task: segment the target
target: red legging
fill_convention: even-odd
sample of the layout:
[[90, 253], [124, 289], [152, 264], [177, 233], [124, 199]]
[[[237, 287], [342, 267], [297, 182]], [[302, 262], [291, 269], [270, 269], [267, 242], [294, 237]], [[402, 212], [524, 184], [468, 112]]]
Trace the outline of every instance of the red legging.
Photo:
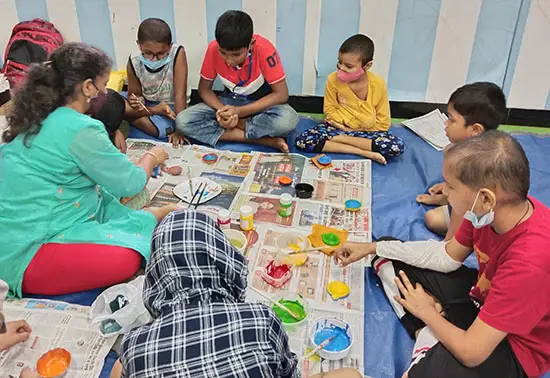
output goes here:
[[142, 256], [132, 249], [116, 246], [93, 244], [63, 244], [49, 243], [42, 246], [38, 251], [24, 273], [23, 284], [23, 292], [29, 294], [52, 295], [60, 295], [110, 286], [124, 281], [131, 277], [139, 270], [142, 260]]

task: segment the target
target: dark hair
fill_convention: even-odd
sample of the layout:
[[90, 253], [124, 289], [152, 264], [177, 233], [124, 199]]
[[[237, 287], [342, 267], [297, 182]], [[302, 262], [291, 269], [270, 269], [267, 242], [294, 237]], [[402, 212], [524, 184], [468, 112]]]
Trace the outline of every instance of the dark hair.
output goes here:
[[361, 56], [363, 66], [369, 62], [373, 60], [374, 54], [374, 44], [372, 40], [367, 36], [362, 34], [357, 34], [344, 41], [340, 47], [339, 52], [342, 53], [350, 53], [357, 54]]
[[458, 180], [470, 188], [477, 190], [484, 187], [490, 188], [498, 186], [508, 193], [513, 195], [519, 200], [527, 199], [530, 183], [530, 175], [529, 162], [522, 147], [516, 139], [507, 133], [495, 130], [491, 130], [487, 132], [450, 145], [445, 151], [445, 160], [448, 160], [452, 167], [453, 173]]
[[124, 119], [125, 111], [125, 102], [124, 97], [114, 90], [108, 89], [106, 95], [98, 99], [101, 101], [92, 101], [91, 105], [90, 114], [91, 117], [102, 122], [107, 130], [110, 136], [113, 136], [120, 126]]
[[111, 60], [101, 49], [82, 43], [66, 43], [58, 48], [51, 54], [49, 62], [31, 65], [24, 83], [18, 88], [13, 100], [13, 106], [7, 118], [9, 128], [3, 132], [3, 139], [6, 143], [10, 142], [20, 134], [25, 134], [24, 144], [28, 143], [28, 138], [38, 133], [42, 125], [42, 121], [55, 109], [66, 104], [74, 94], [77, 86], [89, 78], [93, 80], [108, 71], [111, 65]]
[[477, 82], [470, 84], [464, 85], [453, 92], [448, 102], [461, 115], [465, 118], [467, 126], [478, 123], [484, 126], [485, 130], [496, 130], [500, 124], [504, 122], [507, 113], [505, 96], [500, 87], [493, 83], [487, 82]]
[[170, 45], [172, 42], [172, 35], [171, 30], [169, 26], [164, 20], [157, 18], [147, 18], [139, 25], [137, 37], [139, 43], [150, 42], [158, 43], [162, 43]]
[[237, 50], [249, 46], [253, 35], [253, 22], [251, 17], [245, 12], [237, 10], [230, 10], [222, 14], [217, 20], [215, 32], [215, 37], [218, 44], [221, 48], [228, 50]]

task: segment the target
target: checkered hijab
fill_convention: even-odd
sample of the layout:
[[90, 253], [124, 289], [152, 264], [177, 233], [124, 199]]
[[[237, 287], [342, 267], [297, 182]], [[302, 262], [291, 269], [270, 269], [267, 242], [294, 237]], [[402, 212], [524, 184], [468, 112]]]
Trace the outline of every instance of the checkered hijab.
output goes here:
[[222, 378], [245, 377], [283, 377], [298, 378], [297, 357], [289, 350], [288, 339], [280, 321], [270, 309], [260, 304], [244, 303], [247, 272], [245, 258], [229, 242], [214, 220], [203, 214], [192, 211], [182, 211], [170, 214], [158, 226], [153, 234], [151, 259], [147, 267], [144, 288], [144, 302], [154, 319], [152, 323], [134, 330], [124, 336], [122, 347], [121, 359], [123, 366], [123, 377], [211, 377]]

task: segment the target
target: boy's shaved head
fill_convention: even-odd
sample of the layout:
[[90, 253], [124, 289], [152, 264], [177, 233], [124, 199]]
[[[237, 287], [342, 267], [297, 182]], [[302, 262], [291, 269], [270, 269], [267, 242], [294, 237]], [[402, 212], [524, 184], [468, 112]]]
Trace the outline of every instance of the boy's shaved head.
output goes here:
[[522, 147], [517, 140], [507, 133], [494, 130], [492, 130], [478, 136], [472, 137], [451, 145], [445, 150], [445, 162], [455, 177], [465, 185], [475, 190], [483, 188], [494, 188], [499, 187], [511, 196], [510, 201], [521, 201], [527, 198], [530, 182], [530, 172], [528, 160]]

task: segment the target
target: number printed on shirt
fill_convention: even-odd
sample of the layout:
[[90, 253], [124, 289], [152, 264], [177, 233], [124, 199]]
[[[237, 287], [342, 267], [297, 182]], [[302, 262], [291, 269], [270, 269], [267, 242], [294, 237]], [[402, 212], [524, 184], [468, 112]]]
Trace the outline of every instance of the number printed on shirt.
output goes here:
[[267, 62], [269, 66], [270, 67], [272, 68], [276, 66], [279, 62], [279, 58], [277, 52], [275, 51], [272, 55], [267, 57]]

